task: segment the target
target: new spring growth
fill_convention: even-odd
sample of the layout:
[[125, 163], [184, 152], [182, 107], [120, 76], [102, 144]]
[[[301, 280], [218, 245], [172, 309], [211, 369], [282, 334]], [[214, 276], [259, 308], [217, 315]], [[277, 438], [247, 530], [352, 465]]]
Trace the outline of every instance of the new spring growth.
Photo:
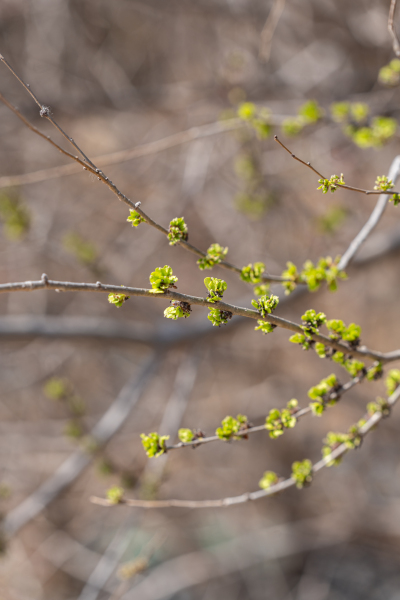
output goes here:
[[[359, 432], [359, 428], [365, 424], [365, 420], [360, 420], [358, 423], [350, 427], [347, 433], [333, 432], [329, 432], [323, 442], [322, 455], [324, 457], [328, 456], [337, 448], [344, 443], [347, 449], [354, 449], [359, 447], [362, 442], [362, 437]], [[328, 461], [327, 466], [336, 466], [341, 463], [342, 457]]]
[[136, 211], [132, 209], [130, 209], [130, 215], [127, 219], [128, 222], [131, 222], [133, 227], [137, 227], [140, 223], [145, 222], [145, 219]]
[[297, 411], [298, 401], [295, 399], [291, 399], [287, 404], [287, 408], [280, 410], [276, 408], [270, 410], [269, 414], [266, 418], [265, 428], [269, 431], [269, 436], [273, 439], [275, 439], [283, 434], [286, 428], [293, 428], [296, 424], [297, 420], [294, 415]]
[[319, 179], [318, 181], [321, 185], [316, 190], [322, 190], [322, 193], [326, 194], [329, 190], [332, 193], [336, 191], [339, 185], [345, 185], [345, 182], [343, 178], [343, 172], [340, 177], [337, 175], [333, 175], [328, 179]]
[[172, 301], [171, 306], [165, 309], [164, 313], [164, 317], [176, 320], [179, 318], [186, 318], [190, 316], [191, 310], [191, 306], [189, 303], [182, 301]]
[[213, 326], [221, 327], [223, 324], [227, 324], [228, 320], [232, 318], [232, 312], [228, 311], [220, 310], [216, 308], [210, 308], [209, 311], [208, 318], [211, 322]]
[[292, 470], [291, 477], [296, 481], [296, 487], [300, 489], [310, 484], [312, 480], [313, 467], [311, 462], [309, 459], [305, 459], [302, 461], [297, 461], [292, 464]]
[[400, 383], [400, 370], [398, 369], [394, 369], [390, 370], [387, 376], [385, 383], [386, 383], [386, 387], [387, 395], [390, 395], [396, 390]]
[[390, 60], [390, 63], [384, 66], [380, 69], [378, 78], [380, 82], [388, 86], [396, 86], [400, 81], [400, 60], [397, 58]]
[[228, 247], [224, 248], [217, 243], [214, 243], [208, 248], [206, 257], [201, 258], [196, 262], [200, 270], [211, 269], [217, 264], [221, 262], [226, 256], [228, 252]]
[[124, 495], [124, 489], [115, 485], [107, 490], [106, 496], [110, 503], [113, 504], [117, 504], [121, 503], [122, 500]]
[[169, 245], [173, 245], [177, 244], [181, 240], [187, 241], [188, 237], [188, 228], [185, 222], [183, 217], [179, 217], [181, 218], [176, 218], [171, 221], [169, 227], [168, 240], [169, 238]]
[[270, 110], [264, 107], [260, 108], [249, 102], [245, 102], [240, 104], [237, 111], [237, 116], [244, 121], [253, 127], [259, 139], [265, 139], [271, 135], [272, 131], [271, 125], [269, 123], [271, 114]]
[[204, 283], [208, 291], [208, 295], [207, 298], [209, 302], [218, 302], [223, 296], [224, 291], [227, 289], [227, 285], [225, 281], [217, 278], [211, 277], [207, 277], [204, 279]]
[[109, 303], [113, 304], [118, 307], [121, 307], [125, 301], [129, 299], [129, 296], [125, 294], [121, 293], [111, 293], [108, 295], [108, 299]]
[[319, 384], [309, 389], [308, 394], [309, 398], [314, 401], [309, 404], [309, 405], [313, 414], [317, 416], [321, 416], [327, 405], [329, 406], [333, 405], [337, 402], [338, 398], [333, 399], [329, 399], [331, 393], [337, 391], [340, 387], [335, 374], [332, 374], [326, 378], [321, 380]]
[[265, 264], [261, 262], [256, 262], [256, 263], [248, 265], [242, 268], [241, 275], [241, 279], [246, 282], [255, 284], [260, 283], [262, 279], [262, 275], [265, 270]]
[[302, 272], [298, 273], [297, 268], [292, 262], [287, 262], [287, 269], [282, 272], [282, 277], [289, 280], [282, 282], [286, 295], [290, 294], [296, 287], [297, 283], [303, 283], [307, 284], [309, 291], [317, 291], [323, 281], [326, 281], [330, 291], [337, 291], [337, 279], [346, 279], [348, 275], [343, 271], [338, 269], [338, 265], [341, 257], [337, 256], [334, 260], [330, 257], [320, 258], [316, 266], [309, 259], [304, 263]]
[[165, 444], [170, 436], [159, 436], [159, 433], [153, 432], [147, 435], [143, 434], [140, 435], [142, 442], [144, 448], [148, 457], [156, 457], [160, 456], [166, 452]]
[[378, 176], [375, 182], [374, 190], [387, 191], [388, 191], [394, 187], [393, 181], [389, 180], [387, 176], [383, 175], [384, 176]]
[[202, 431], [198, 430], [192, 430], [185, 428], [181, 428], [178, 432], [178, 436], [180, 441], [184, 443], [189, 443], [196, 440], [203, 438], [204, 438], [204, 435]]
[[387, 400], [383, 398], [378, 397], [375, 402], [367, 403], [367, 409], [368, 415], [372, 416], [374, 414], [378, 412], [382, 414], [383, 418], [389, 417], [391, 408]]
[[282, 122], [282, 132], [288, 136], [294, 136], [299, 134], [302, 130], [304, 126], [313, 124], [322, 118], [324, 111], [315, 100], [309, 100], [298, 109], [298, 117], [289, 117]]
[[277, 326], [266, 321], [260, 319], [257, 321], [258, 325], [253, 329], [257, 330], [261, 330], [262, 334], [265, 334], [272, 333]]
[[330, 332], [329, 337], [334, 340], [342, 339], [343, 341], [347, 341], [352, 347], [356, 347], [360, 343], [361, 327], [352, 322], [347, 328], [343, 321], [337, 319], [327, 320], [326, 325]]
[[240, 431], [244, 431], [248, 429], [250, 425], [246, 416], [244, 415], [238, 414], [236, 418], [229, 416], [225, 417], [222, 421], [221, 426], [217, 428], [215, 433], [222, 440], [238, 439], [245, 436], [235, 436]]
[[156, 268], [154, 272], [152, 272], [149, 278], [152, 288], [151, 293], [157, 294], [158, 293], [163, 293], [170, 288], [176, 288], [175, 284], [179, 279], [174, 275], [171, 267], [167, 265], [163, 267]]
[[316, 311], [312, 309], [308, 309], [302, 316], [301, 319], [305, 322], [302, 328], [307, 335], [315, 334], [319, 332], [319, 327], [326, 322], [326, 316], [323, 312], [316, 313]]
[[268, 471], [264, 472], [263, 476], [259, 482], [259, 487], [262, 489], [268, 489], [272, 486], [278, 483], [279, 479], [276, 473], [271, 471]]
[[275, 295], [270, 295], [268, 298], [265, 294], [256, 300], [254, 298], [251, 302], [254, 308], [259, 312], [262, 317], [265, 317], [267, 313], [270, 314], [278, 306], [279, 302], [279, 297]]

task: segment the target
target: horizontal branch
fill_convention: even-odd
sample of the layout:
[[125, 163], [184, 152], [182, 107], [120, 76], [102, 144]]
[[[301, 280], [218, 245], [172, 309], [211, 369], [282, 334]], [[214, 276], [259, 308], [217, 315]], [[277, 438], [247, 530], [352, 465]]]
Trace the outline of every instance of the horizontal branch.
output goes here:
[[[353, 378], [347, 383], [342, 385], [329, 393], [324, 401], [325, 404], [332, 400], [337, 400], [346, 392], [359, 383], [361, 383], [366, 376], [366, 372]], [[176, 444], [168, 446], [167, 444], [164, 451], [168, 451], [185, 447], [195, 447], [205, 444], [217, 441], [224, 442], [228, 441], [221, 438], [217, 435], [212, 436], [203, 437], [187, 442], [180, 442]], [[241, 430], [233, 434], [232, 439], [228, 440], [229, 442], [233, 441], [237, 438], [244, 438], [250, 434], [262, 431], [266, 432], [265, 422], [263, 425], [260, 425]], [[292, 413], [293, 417], [297, 420], [312, 412], [311, 406], [307, 406]], [[163, 435], [165, 433], [160, 431]]]
[[[379, 195], [383, 194], [387, 195], [400, 194], [400, 192], [396, 192], [395, 190], [389, 190], [385, 191], [381, 190], [367, 190], [360, 188], [343, 184], [338, 184], [337, 189], [342, 188], [361, 193], [368, 195]], [[328, 179], [313, 167], [310, 162], [306, 162], [299, 158], [280, 141], [277, 135], [275, 135], [274, 138], [282, 148], [288, 152], [291, 156], [294, 159], [310, 169], [317, 175], [322, 179]]]
[[[171, 507], [194, 508], [214, 508], [231, 506], [261, 499], [265, 497], [274, 495], [296, 485], [296, 480], [291, 477], [272, 485], [267, 489], [263, 489], [237, 496], [213, 500], [197, 500], [197, 501], [173, 499], [169, 500], [152, 500], [122, 499], [119, 503], [130, 507], [145, 508], [167, 508]], [[333, 461], [343, 456], [350, 449], [343, 443], [328, 455], [313, 465], [312, 473], [314, 474], [327, 466]], [[366, 422], [358, 431], [360, 436], [363, 438], [382, 420], [383, 416], [382, 412], [377, 412], [368, 418]], [[90, 501], [95, 504], [106, 507], [117, 506], [108, 499], [91, 496]], [[389, 407], [393, 407], [397, 402], [400, 396], [400, 387], [398, 387], [394, 393], [388, 398], [388, 403]]]
[[[59, 292], [77, 292], [124, 293], [129, 295], [181, 301], [210, 308], [218, 308], [219, 310], [231, 312], [232, 314], [257, 320], [261, 319], [275, 325], [296, 333], [305, 334], [303, 329], [300, 325], [283, 318], [268, 313], [263, 319], [259, 312], [253, 309], [239, 307], [222, 301], [211, 302], [207, 299], [168, 290], [163, 293], [154, 294], [150, 289], [102, 284], [101, 282], [93, 283], [80, 283], [50, 280], [44, 273], [41, 280], [0, 284], [0, 293], [21, 292], [29, 292], [44, 289], [52, 289]], [[400, 350], [387, 353], [373, 351], [363, 346], [354, 349], [339, 341], [333, 340], [324, 335], [315, 333], [308, 336], [315, 341], [320, 342], [343, 353], [361, 358], [369, 358], [384, 363], [400, 359]]]

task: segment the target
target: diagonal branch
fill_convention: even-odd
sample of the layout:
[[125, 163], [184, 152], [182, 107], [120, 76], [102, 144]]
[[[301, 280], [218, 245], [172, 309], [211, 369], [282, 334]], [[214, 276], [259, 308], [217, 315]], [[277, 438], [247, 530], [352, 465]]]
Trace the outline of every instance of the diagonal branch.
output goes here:
[[392, 38], [392, 44], [394, 53], [395, 52], [396, 56], [400, 57], [400, 44], [398, 36], [394, 27], [394, 18], [397, 2], [397, 0], [391, 0], [388, 19], [388, 31]]

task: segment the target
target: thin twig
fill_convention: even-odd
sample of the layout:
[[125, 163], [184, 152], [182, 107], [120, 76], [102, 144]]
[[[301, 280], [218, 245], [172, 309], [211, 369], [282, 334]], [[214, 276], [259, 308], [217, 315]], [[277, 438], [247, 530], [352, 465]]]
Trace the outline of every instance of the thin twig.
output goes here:
[[[389, 198], [387, 194], [381, 194], [377, 203], [368, 220], [350, 244], [348, 248], [341, 258], [338, 267], [340, 270], [344, 270], [352, 259], [362, 244], [367, 238], [378, 223], [388, 203]], [[400, 174], [400, 155], [397, 155], [393, 161], [389, 170], [388, 179], [392, 181], [394, 185]]]
[[[324, 405], [327, 405], [331, 401], [339, 400], [343, 394], [365, 379], [368, 371], [375, 367], [371, 366], [366, 372], [361, 373], [345, 384], [330, 392], [324, 401]], [[165, 445], [165, 451], [187, 447], [195, 447], [208, 443], [218, 441], [227, 442], [217, 435], [206, 437], [201, 437], [189, 442], [182, 442], [172, 445]], [[233, 441], [238, 438], [245, 438], [250, 434], [262, 431], [266, 431], [265, 423], [262, 425], [256, 426], [241, 430], [234, 434], [231, 441]], [[292, 416], [298, 420], [312, 412], [311, 406], [306, 406], [306, 407], [293, 411]], [[160, 429], [160, 433], [164, 434], [165, 432]]]
[[[45, 135], [25, 119], [18, 109], [12, 105], [0, 94], [0, 100], [18, 116], [23, 123], [32, 131], [50, 143], [61, 152], [81, 165], [86, 170], [93, 174], [102, 182], [123, 202], [130, 208], [138, 212], [147, 223], [168, 237], [170, 231], [155, 221], [140, 208], [141, 202], [135, 203], [119, 190], [119, 188], [99, 169], [89, 160], [90, 164], [83, 161], [65, 150], [51, 139], [50, 137]], [[202, 251], [186, 241], [181, 239], [176, 243], [201, 258], [206, 257], [207, 253]], [[269, 283], [286, 281], [286, 279], [280, 276], [264, 274], [260, 277], [263, 282]], [[224, 268], [234, 272], [240, 275], [243, 270], [226, 261], [220, 261], [219, 265]], [[9, 67], [11, 71], [35, 100], [40, 107], [40, 104], [27, 85], [20, 79], [0, 54], [0, 59]], [[62, 131], [52, 117], [46, 117], [61, 131]], [[65, 136], [76, 148], [75, 142], [65, 134]], [[86, 156], [80, 150], [86, 161]]]
[[[95, 157], [92, 161], [103, 166], [123, 163], [136, 158], [148, 156], [200, 138], [208, 137], [240, 128], [245, 127], [246, 123], [242, 119], [234, 118], [205, 125], [196, 126], [184, 131], [173, 134], [152, 142], [146, 143], [133, 148]], [[80, 166], [73, 164], [68, 164], [60, 166], [19, 175], [15, 175], [0, 177], [0, 189], [13, 186], [17, 186], [40, 182], [81, 172]]]
[[[389, 190], [385, 191], [379, 190], [367, 190], [360, 188], [355, 187], [344, 184], [338, 184], [337, 189], [342, 188], [361, 193], [368, 195], [387, 195], [400, 194], [400, 192], [396, 192], [395, 190]], [[312, 166], [310, 162], [306, 162], [298, 157], [287, 148], [279, 139], [277, 135], [274, 136], [275, 141], [290, 154], [292, 158], [299, 162], [310, 169], [322, 179], [328, 179], [319, 172]]]
[[400, 42], [394, 27], [394, 18], [397, 2], [397, 0], [391, 0], [390, 8], [389, 12], [388, 21], [388, 31], [392, 38], [392, 44], [394, 53], [395, 52], [396, 56], [400, 57]]
[[[133, 499], [122, 499], [120, 503], [131, 507], [144, 508], [166, 508], [171, 507], [194, 508], [215, 508], [235, 505], [257, 500], [269, 496], [274, 495], [296, 485], [296, 480], [290, 477], [273, 485], [267, 489], [263, 489], [233, 497], [229, 497], [215, 500], [199, 500], [197, 501], [173, 499], [169, 500], [158, 500], [148, 501]], [[327, 466], [333, 461], [343, 456], [350, 449], [343, 443], [328, 455], [313, 465], [313, 475]], [[357, 430], [363, 439], [383, 418], [382, 412], [377, 412], [367, 419], [365, 424]], [[95, 504], [106, 507], [116, 506], [107, 499], [91, 496], [90, 501]], [[389, 407], [393, 407], [397, 402], [400, 396], [400, 385], [395, 392], [388, 399]]]
[[[261, 319], [275, 325], [296, 333], [305, 334], [301, 326], [284, 318], [269, 314], [262, 318], [259, 312], [255, 310], [236, 306], [222, 301], [211, 302], [207, 299], [168, 290], [161, 294], [154, 294], [152, 290], [125, 286], [107, 285], [100, 282], [95, 283], [82, 283], [55, 281], [48, 279], [47, 275], [43, 274], [41, 280], [0, 284], [0, 293], [19, 292], [29, 292], [42, 289], [52, 289], [56, 291], [72, 292], [77, 291], [108, 293], [123, 293], [127, 295], [157, 298], [162, 299], [183, 301], [188, 303], [230, 312], [234, 315], [251, 318], [257, 320]], [[321, 334], [314, 333], [309, 335], [310, 338], [351, 356], [356, 356], [360, 358], [370, 358], [384, 363], [400, 359], [400, 350], [384, 353], [370, 350], [364, 346], [354, 349], [339, 341], [333, 340]]]
[[286, 0], [275, 0], [261, 33], [260, 40], [259, 56], [266, 64], [270, 57], [273, 36], [284, 9]]

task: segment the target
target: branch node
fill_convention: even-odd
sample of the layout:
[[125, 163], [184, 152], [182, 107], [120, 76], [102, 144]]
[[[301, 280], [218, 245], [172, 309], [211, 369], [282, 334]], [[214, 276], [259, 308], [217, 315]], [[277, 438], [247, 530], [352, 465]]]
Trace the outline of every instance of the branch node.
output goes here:
[[48, 283], [48, 278], [47, 274], [43, 273], [41, 277], [41, 281], [43, 282], [46, 287]]
[[141, 202], [139, 201], [137, 202], [136, 202], [134, 206], [136, 207], [134, 208], [137, 208], [141, 206]]
[[96, 282], [96, 287], [99, 288], [103, 287], [102, 286], [101, 282], [99, 281]]
[[[51, 113], [50, 107], [43, 105], [42, 104], [40, 111], [39, 110], [40, 117], [49, 117]], [[29, 87], [28, 83], [27, 86]]]

